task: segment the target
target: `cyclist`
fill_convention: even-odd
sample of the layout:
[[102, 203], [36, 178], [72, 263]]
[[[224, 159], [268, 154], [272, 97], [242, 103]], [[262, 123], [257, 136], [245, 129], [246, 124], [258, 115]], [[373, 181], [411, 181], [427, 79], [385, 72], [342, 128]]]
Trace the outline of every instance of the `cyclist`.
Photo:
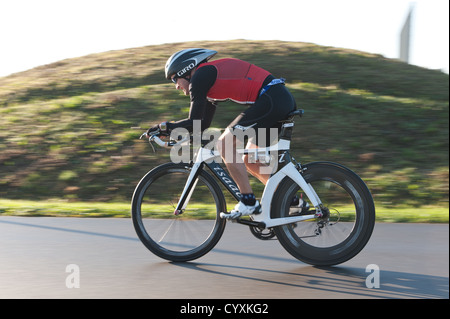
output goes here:
[[[257, 148], [257, 129], [281, 128], [279, 121], [285, 119], [288, 114], [297, 108], [294, 98], [284, 85], [284, 79], [277, 79], [269, 72], [245, 61], [229, 58], [208, 62], [218, 52], [208, 49], [193, 48], [178, 51], [170, 57], [165, 66], [165, 76], [175, 84], [177, 89], [183, 91], [185, 95], [190, 96], [190, 109], [189, 118], [174, 122], [164, 122], [149, 128], [147, 134], [158, 132], [169, 134], [173, 129], [181, 127], [185, 128], [192, 132], [194, 120], [201, 120], [201, 130], [206, 130], [210, 126], [218, 102], [227, 100], [246, 105], [246, 109], [233, 120], [219, 139], [217, 146], [223, 160], [230, 174], [235, 181], [242, 195], [241, 200], [226, 217], [234, 219], [241, 216], [260, 213], [261, 207], [254, 194], [249, 182], [247, 171], [265, 184], [270, 176], [262, 173], [260, 168], [266, 164], [249, 160], [248, 156], [244, 154], [243, 161], [238, 160], [236, 152], [237, 137], [250, 128], [254, 129], [256, 135], [248, 141], [246, 148]], [[232, 145], [226, 145], [230, 140]]]

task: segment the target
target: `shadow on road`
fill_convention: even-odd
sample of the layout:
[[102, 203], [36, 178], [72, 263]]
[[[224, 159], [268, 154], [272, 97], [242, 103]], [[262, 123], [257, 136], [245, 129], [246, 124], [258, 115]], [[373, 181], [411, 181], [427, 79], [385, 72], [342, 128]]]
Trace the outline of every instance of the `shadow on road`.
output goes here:
[[133, 238], [133, 237], [122, 236], [113, 234], [102, 233], [98, 232], [82, 230], [73, 229], [65, 227], [60, 227], [44, 225], [33, 224], [28, 221], [26, 222], [20, 222], [12, 220], [0, 220], [0, 223], [21, 226], [36, 228], [47, 230], [58, 231], [86, 235], [102, 237], [125, 240], [134, 241], [139, 241], [138, 237]]
[[[172, 265], [198, 271], [230, 278], [250, 280], [272, 285], [280, 285], [301, 288], [313, 292], [309, 298], [315, 298], [323, 292], [323, 298], [327, 298], [334, 293], [338, 293], [340, 296], [347, 295], [347, 297], [364, 298], [416, 299], [449, 298], [449, 281], [447, 277], [432, 276], [385, 270], [380, 271], [380, 288], [366, 288], [366, 279], [369, 274], [362, 268], [340, 266], [328, 267], [303, 266], [290, 271], [279, 271], [271, 269], [203, 263], [195, 263], [191, 262], [179, 263], [172, 262]], [[292, 298], [305, 298], [305, 294], [301, 296], [292, 295]]]

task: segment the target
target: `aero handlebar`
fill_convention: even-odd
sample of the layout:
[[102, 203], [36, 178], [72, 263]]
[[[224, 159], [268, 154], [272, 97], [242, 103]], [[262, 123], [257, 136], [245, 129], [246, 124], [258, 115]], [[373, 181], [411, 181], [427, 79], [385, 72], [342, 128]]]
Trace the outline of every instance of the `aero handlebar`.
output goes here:
[[150, 135], [150, 136], [146, 133], [148, 132], [144, 132], [141, 136], [140, 139], [144, 138], [148, 138], [150, 144], [153, 146], [151, 142], [155, 142], [158, 145], [165, 148], [170, 148], [177, 145], [181, 144], [188, 140], [190, 140], [190, 138], [185, 138], [178, 141], [174, 140], [170, 140], [169, 142], [165, 142], [159, 138], [159, 134]]

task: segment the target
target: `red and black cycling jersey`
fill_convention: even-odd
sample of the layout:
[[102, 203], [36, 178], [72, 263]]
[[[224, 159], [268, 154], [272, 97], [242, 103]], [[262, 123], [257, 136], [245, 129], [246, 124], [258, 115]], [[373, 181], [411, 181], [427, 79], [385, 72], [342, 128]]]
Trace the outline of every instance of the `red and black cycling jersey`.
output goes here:
[[230, 100], [237, 103], [244, 104], [253, 104], [256, 100], [263, 84], [266, 79], [270, 74], [269, 72], [250, 63], [236, 59], [227, 58], [229, 59], [222, 59], [207, 63], [202, 64], [198, 67], [196, 72], [201, 72], [202, 69], [212, 65], [216, 70], [216, 79], [213, 85], [208, 89], [207, 96], [208, 100], [215, 102]]
[[229, 100], [242, 104], [253, 104], [258, 99], [261, 88], [268, 84], [274, 77], [267, 71], [247, 62], [231, 58], [229, 59], [222, 59], [206, 63], [200, 64], [192, 77], [190, 81], [190, 98], [191, 104], [190, 109], [189, 118], [176, 122], [168, 123], [168, 129], [172, 130], [179, 127], [183, 127], [192, 132], [193, 120], [202, 120], [201, 130], [204, 130], [210, 126], [216, 107], [217, 102]]

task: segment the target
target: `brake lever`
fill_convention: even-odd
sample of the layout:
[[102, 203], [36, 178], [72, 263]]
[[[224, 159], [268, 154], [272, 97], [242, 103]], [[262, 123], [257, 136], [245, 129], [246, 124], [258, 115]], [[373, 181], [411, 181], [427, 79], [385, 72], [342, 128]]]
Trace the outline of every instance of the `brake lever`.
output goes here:
[[151, 146], [154, 153], [158, 152], [156, 150], [156, 149], [153, 144], [151, 140], [149, 138], [149, 143]]
[[147, 133], [148, 132], [144, 132], [140, 137], [140, 139], [145, 138], [147, 138], [148, 137], [149, 144], [150, 144], [154, 153], [156, 153], [156, 150], [152, 142], [154, 135], [151, 135], [149, 138]]
[[146, 137], [148, 136], [146, 132], [142, 133], [142, 134], [139, 139], [143, 139], [141, 138]]

